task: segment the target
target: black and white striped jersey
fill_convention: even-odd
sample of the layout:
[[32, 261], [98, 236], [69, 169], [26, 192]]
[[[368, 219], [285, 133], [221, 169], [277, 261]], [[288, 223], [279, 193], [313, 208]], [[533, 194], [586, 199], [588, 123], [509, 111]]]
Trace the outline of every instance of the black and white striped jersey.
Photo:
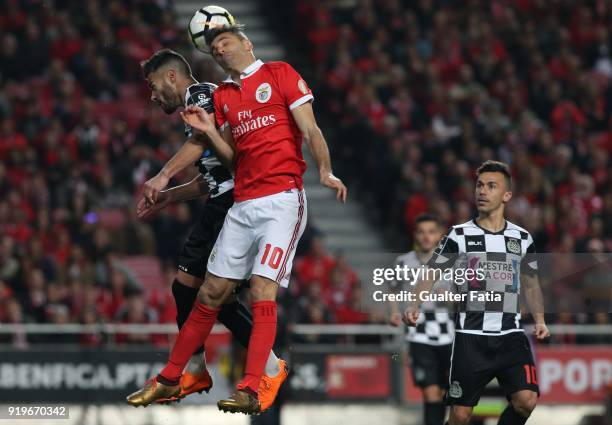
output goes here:
[[[234, 188], [234, 182], [232, 174], [228, 169], [223, 166], [211, 148], [207, 148], [203, 153], [199, 160], [194, 164], [199, 170], [208, 184], [210, 196], [215, 197], [220, 195]], [[194, 105], [201, 107], [208, 113], [214, 113], [213, 92], [218, 87], [214, 84], [205, 82], [191, 85], [187, 88], [185, 96], [185, 106]], [[193, 133], [191, 126], [185, 124], [185, 135], [190, 138]]]
[[429, 262], [428, 267], [443, 269], [453, 268], [456, 272], [460, 269], [473, 271], [471, 279], [458, 285], [457, 273], [455, 276], [456, 292], [463, 296], [459, 304], [455, 326], [457, 332], [485, 335], [501, 335], [522, 330], [520, 323], [519, 299], [521, 286], [520, 273], [532, 275], [537, 274], [537, 263], [533, 238], [526, 230], [508, 221], [500, 232], [493, 233], [480, 227], [473, 219], [463, 224], [453, 226], [448, 235], [442, 239]]
[[[452, 343], [454, 336], [454, 324], [447, 305], [442, 302], [425, 301], [421, 305], [421, 312], [415, 326], [406, 326], [406, 340], [415, 343], [419, 343], [438, 346]], [[396, 264], [402, 268], [405, 266], [411, 269], [418, 269], [425, 265], [419, 258], [415, 251], [411, 251], [396, 258]], [[450, 282], [444, 282], [438, 281], [434, 286], [439, 288], [444, 289], [450, 286]], [[410, 291], [415, 288], [401, 288], [400, 282], [395, 282], [395, 289], [400, 290], [405, 289]], [[405, 285], [415, 284], [417, 282], [401, 282]]]

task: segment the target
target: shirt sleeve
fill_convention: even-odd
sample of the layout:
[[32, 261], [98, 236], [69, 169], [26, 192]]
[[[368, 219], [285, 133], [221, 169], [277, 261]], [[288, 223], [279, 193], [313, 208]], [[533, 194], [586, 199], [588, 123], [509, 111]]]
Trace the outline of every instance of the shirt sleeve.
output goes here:
[[279, 70], [279, 78], [278, 82], [287, 106], [292, 110], [305, 103], [314, 99], [314, 97], [310, 88], [297, 71], [290, 65], [285, 63]]
[[209, 83], [203, 83], [191, 87], [187, 99], [186, 104], [198, 106], [204, 109], [208, 114], [214, 113], [215, 109], [213, 99], [213, 94], [216, 88], [216, 85]]
[[214, 95], [213, 93], [215, 119], [217, 126], [221, 132], [229, 125], [227, 118], [225, 114], [225, 108], [222, 104], [221, 95], [221, 91], [215, 91]]
[[[190, 87], [186, 100], [186, 105], [189, 106], [194, 105], [203, 108], [206, 112], [210, 114], [215, 112], [215, 109], [213, 101], [213, 93], [217, 86], [211, 83], [202, 83], [194, 86]], [[190, 137], [194, 134], [191, 126], [185, 124], [185, 136]]]
[[538, 264], [536, 256], [536, 251], [534, 241], [529, 234], [527, 241], [528, 245], [527, 247], [525, 256], [521, 259], [521, 273], [529, 275], [536, 275], [538, 271]]
[[440, 241], [432, 256], [427, 264], [428, 267], [436, 269], [444, 269], [451, 268], [456, 263], [459, 253], [459, 247], [456, 233], [454, 228], [452, 228], [448, 235], [443, 237]]

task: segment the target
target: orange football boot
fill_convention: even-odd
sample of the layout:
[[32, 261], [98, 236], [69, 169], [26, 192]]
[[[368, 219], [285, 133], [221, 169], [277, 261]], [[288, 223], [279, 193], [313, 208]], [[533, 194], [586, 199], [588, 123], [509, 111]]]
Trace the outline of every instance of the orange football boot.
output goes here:
[[180, 378], [180, 393], [173, 397], [157, 400], [158, 403], [165, 404], [175, 402], [180, 402], [181, 399], [191, 394], [196, 393], [209, 392], [213, 385], [212, 379], [208, 371], [206, 369], [201, 373], [195, 374], [185, 371]]
[[274, 402], [280, 388], [288, 376], [288, 370], [287, 363], [280, 358], [279, 363], [280, 372], [274, 377], [270, 377], [265, 374], [262, 376], [258, 390], [258, 396], [261, 406], [261, 413], [271, 407]]

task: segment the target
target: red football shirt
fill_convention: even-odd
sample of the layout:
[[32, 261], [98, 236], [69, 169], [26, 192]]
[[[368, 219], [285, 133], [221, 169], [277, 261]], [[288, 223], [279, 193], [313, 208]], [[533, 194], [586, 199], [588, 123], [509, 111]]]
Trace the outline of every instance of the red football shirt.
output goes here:
[[302, 136], [291, 114], [291, 110], [313, 99], [312, 92], [302, 78], [289, 64], [282, 62], [274, 62], [264, 63], [258, 60], [245, 69], [241, 76], [241, 86], [227, 78], [214, 93], [215, 114], [218, 127], [223, 131], [229, 124], [236, 148], [234, 197], [237, 202], [274, 194], [293, 188], [302, 188], [302, 176], [306, 168], [302, 155]]

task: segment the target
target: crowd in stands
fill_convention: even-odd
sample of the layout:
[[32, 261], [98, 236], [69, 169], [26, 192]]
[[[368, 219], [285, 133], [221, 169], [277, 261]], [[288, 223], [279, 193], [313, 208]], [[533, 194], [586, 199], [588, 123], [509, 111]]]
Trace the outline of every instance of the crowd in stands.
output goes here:
[[[174, 11], [165, 2], [146, 0], [122, 1], [64, 1], [8, 0], [0, 6], [0, 258], [0, 322], [19, 323], [153, 323], [174, 321], [171, 300], [149, 289], [122, 261], [130, 255], [157, 255], [164, 271], [173, 268], [176, 254], [199, 206], [197, 202], [177, 206], [162, 213], [151, 223], [136, 219], [134, 205], [140, 187], [182, 143], [182, 127], [176, 118], [167, 117], [148, 104], [149, 93], [141, 77], [140, 62], [162, 47], [185, 49], [184, 32], [176, 27]], [[64, 336], [64, 340], [78, 340], [85, 345], [99, 344], [100, 335]], [[200, 61], [194, 70], [213, 78], [211, 67]], [[28, 342], [24, 335], [0, 335], [20, 345]], [[139, 338], [132, 335], [119, 335], [119, 342]], [[35, 339], [61, 341], [60, 335]]]
[[[396, 251], [409, 250], [416, 216], [425, 212], [436, 214], [447, 226], [468, 221], [475, 216], [473, 193], [476, 167], [489, 158], [510, 163], [513, 175], [513, 198], [507, 209], [508, 219], [532, 232], [538, 252], [566, 253], [560, 263], [570, 275], [571, 254], [612, 252], [612, 32], [612, 5], [605, 1], [547, 2], [516, 0], [469, 1], [415, 0], [296, 0], [295, 32], [306, 52], [305, 62], [312, 63], [312, 79], [321, 121], [331, 143], [336, 172], [347, 181], [353, 195], [365, 204], [373, 222], [385, 230], [386, 239]], [[555, 307], [557, 312], [574, 312], [611, 311], [609, 260], [595, 285], [600, 293], [591, 298], [594, 289], [556, 283], [548, 295], [565, 300]], [[610, 323], [610, 316], [562, 314], [568, 322]]]
[[313, 63], [320, 116], [335, 124], [327, 129], [333, 142], [334, 157], [341, 176], [348, 180], [354, 196], [362, 196], [377, 223], [387, 226], [396, 249], [407, 248], [416, 215], [433, 211], [448, 225], [467, 221], [472, 217], [474, 169], [487, 158], [510, 162], [514, 177], [513, 200], [509, 206], [509, 219], [527, 228], [533, 234], [539, 251], [595, 252], [612, 251], [612, 116], [612, 52], [611, 35], [612, 6], [606, 1], [550, 2], [515, 0], [470, 1], [404, 0], [297, 0], [296, 30]]

